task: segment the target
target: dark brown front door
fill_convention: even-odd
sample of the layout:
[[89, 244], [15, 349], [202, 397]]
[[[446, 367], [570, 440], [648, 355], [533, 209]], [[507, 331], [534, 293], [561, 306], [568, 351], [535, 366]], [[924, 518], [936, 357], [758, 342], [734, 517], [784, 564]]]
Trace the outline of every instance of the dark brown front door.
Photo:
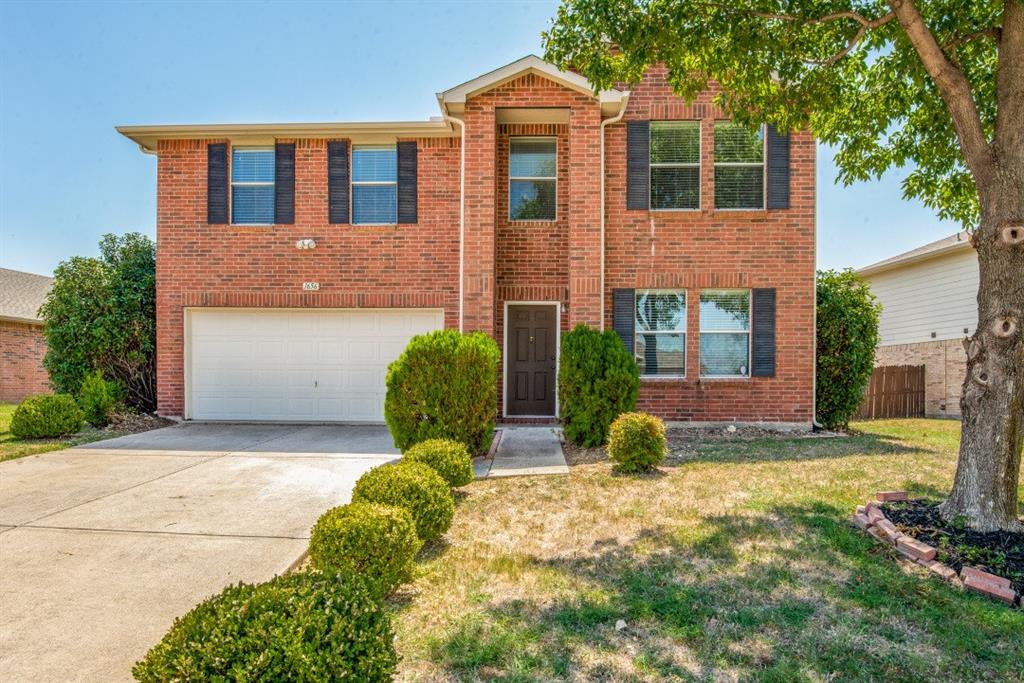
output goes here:
[[557, 325], [557, 305], [527, 305], [509, 304], [508, 309], [508, 327], [506, 331], [507, 387], [507, 400], [506, 413], [510, 415], [555, 416], [555, 400]]

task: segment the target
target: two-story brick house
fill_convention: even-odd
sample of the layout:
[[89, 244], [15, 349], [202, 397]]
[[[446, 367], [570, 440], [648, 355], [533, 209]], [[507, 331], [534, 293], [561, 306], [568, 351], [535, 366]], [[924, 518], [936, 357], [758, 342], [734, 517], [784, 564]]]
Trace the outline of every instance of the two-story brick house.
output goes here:
[[808, 426], [813, 418], [815, 214], [815, 141], [805, 132], [782, 136], [766, 125], [757, 135], [731, 123], [713, 103], [710, 89], [690, 104], [672, 95], [663, 70], [653, 68], [637, 87], [596, 92], [584, 78], [530, 56], [437, 95], [442, 117], [421, 122], [230, 125], [130, 126], [117, 129], [158, 158], [157, 279], [158, 313], [158, 401], [160, 414], [207, 420], [381, 421], [386, 368], [414, 334], [442, 327], [489, 333], [504, 350], [498, 408], [505, 419], [558, 416], [556, 377], [560, 334], [579, 323], [616, 330], [642, 367], [640, 408], [673, 421], [746, 421]]

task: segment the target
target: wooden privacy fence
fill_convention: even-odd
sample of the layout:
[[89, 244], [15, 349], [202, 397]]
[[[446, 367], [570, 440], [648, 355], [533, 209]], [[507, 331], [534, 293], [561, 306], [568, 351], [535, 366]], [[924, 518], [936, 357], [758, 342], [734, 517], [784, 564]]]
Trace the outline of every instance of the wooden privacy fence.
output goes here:
[[880, 418], [894, 418], [923, 417], [925, 413], [925, 365], [920, 365], [879, 366], [874, 368], [864, 399], [858, 410], [858, 419]]

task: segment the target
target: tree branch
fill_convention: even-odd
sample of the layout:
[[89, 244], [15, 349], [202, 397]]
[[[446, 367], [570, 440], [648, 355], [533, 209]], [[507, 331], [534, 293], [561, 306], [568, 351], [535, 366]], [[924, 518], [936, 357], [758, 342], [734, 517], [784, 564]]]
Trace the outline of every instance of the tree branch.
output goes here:
[[829, 20], [830, 17], [838, 18], [841, 16], [852, 15], [862, 25], [855, 34], [848, 42], [846, 47], [830, 57], [826, 60], [812, 60], [810, 63], [816, 64], [825, 67], [831, 66], [850, 53], [854, 48], [862, 39], [865, 33], [870, 29], [879, 28], [895, 18], [895, 14], [891, 12], [874, 20], [867, 20], [861, 16], [854, 13], [848, 13], [844, 12], [836, 15], [828, 15], [818, 20], [813, 20], [809, 22], [810, 24], [819, 23]]
[[1008, 160], [1016, 159], [1018, 173], [1024, 173], [1024, 5], [1014, 0], [1007, 0], [1004, 6], [1003, 23], [996, 74], [997, 113], [995, 139], [997, 149]]
[[938, 44], [912, 0], [887, 0], [928, 73], [934, 82], [951, 116], [966, 163], [977, 182], [989, 175], [992, 169], [992, 151], [985, 137], [970, 85], [962, 71], [951, 62]]

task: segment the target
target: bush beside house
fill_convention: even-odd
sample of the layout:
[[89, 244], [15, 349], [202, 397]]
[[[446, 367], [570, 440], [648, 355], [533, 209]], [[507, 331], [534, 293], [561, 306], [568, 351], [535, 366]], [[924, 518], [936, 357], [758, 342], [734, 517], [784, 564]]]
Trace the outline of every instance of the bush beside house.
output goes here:
[[665, 425], [661, 419], [644, 413], [631, 412], [620, 415], [610, 426], [607, 450], [608, 455], [620, 472], [635, 473], [651, 471], [663, 462], [667, 448]]
[[881, 308], [868, 285], [851, 270], [819, 272], [817, 282], [817, 346], [816, 413], [817, 420], [828, 429], [845, 428], [862, 401], [873, 371], [875, 351], [879, 340], [879, 320]]
[[445, 439], [432, 439], [416, 444], [403, 454], [403, 462], [420, 462], [430, 467], [438, 474], [453, 488], [463, 486], [473, 481], [474, 475], [471, 457], [465, 445], [456, 441]]
[[11, 432], [15, 437], [23, 439], [42, 438], [54, 438], [77, 432], [82, 428], [82, 412], [72, 396], [65, 394], [43, 394], [26, 398], [14, 411], [10, 427]]
[[397, 506], [407, 509], [414, 519], [418, 537], [425, 542], [433, 541], [439, 537], [450, 527], [454, 513], [454, 500], [447, 482], [430, 467], [419, 462], [402, 462], [380, 466], [367, 472], [357, 481], [352, 494], [353, 501]]
[[579, 325], [562, 338], [559, 373], [559, 400], [565, 437], [577, 445], [588, 447], [597, 446], [605, 443], [610, 425], [621, 414], [632, 410], [635, 406], [639, 391], [639, 369], [631, 352], [626, 349], [618, 335], [610, 330], [600, 332], [583, 325]]

